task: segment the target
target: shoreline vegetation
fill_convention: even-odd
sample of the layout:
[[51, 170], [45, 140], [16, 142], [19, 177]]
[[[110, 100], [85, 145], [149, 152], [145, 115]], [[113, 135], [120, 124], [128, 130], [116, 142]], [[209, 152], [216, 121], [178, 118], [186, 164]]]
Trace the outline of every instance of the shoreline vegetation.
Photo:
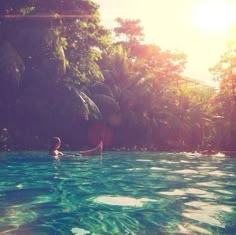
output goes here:
[[[216, 151], [213, 153], [206, 153], [199, 151], [191, 151], [171, 150], [163, 150], [143, 148], [141, 147], [142, 148], [133, 149], [135, 148], [124, 147], [116, 148], [118, 147], [113, 147], [111, 148], [103, 149], [102, 153], [103, 152], [110, 152], [108, 151], [117, 152], [139, 152], [156, 153], [163, 152], [183, 154], [188, 154], [205, 156], [222, 157], [235, 157], [236, 159], [236, 151]], [[48, 152], [49, 151], [45, 148], [35, 149], [31, 148], [25, 149], [11, 149], [7, 148], [9, 149], [0, 149], [0, 154], [2, 153], [20, 151], [24, 152], [25, 151], [44, 151]], [[64, 152], [67, 153], [67, 151], [85, 151], [90, 147], [86, 146], [88, 147], [84, 147], [83, 150], [79, 149], [63, 149]], [[92, 154], [95, 155], [97, 154]]]
[[232, 41], [229, 46], [219, 59], [217, 64], [210, 69], [213, 78], [217, 79], [219, 83], [218, 89], [207, 85], [191, 78], [187, 78], [183, 75], [187, 61], [187, 55], [180, 51], [165, 50], [158, 45], [145, 42], [142, 22], [138, 19], [127, 19], [117, 18], [114, 29], [107, 29], [101, 22], [99, 5], [92, 1], [88, 0], [55, 1], [51, 0], [18, 1], [1, 0], [0, 11], [0, 146], [1, 150], [14, 150], [47, 149], [49, 140], [53, 136], [59, 136], [63, 141], [62, 149], [74, 150], [92, 148], [103, 138], [105, 150], [114, 148], [121, 149], [137, 149], [143, 151], [204, 151], [209, 143], [213, 150], [231, 151], [236, 150], [236, 81], [235, 77], [236, 59], [235, 48], [236, 40]]
[[[180, 143], [176, 141], [171, 141], [164, 146], [156, 146], [153, 144], [147, 144], [133, 145], [107, 146], [105, 141], [105, 149], [103, 146], [103, 150], [107, 151], [136, 152], [171, 152], [184, 153], [197, 154], [217, 156], [219, 154], [224, 154], [230, 156], [236, 156], [236, 151], [232, 150], [222, 150], [216, 149], [209, 144], [206, 146], [200, 147], [199, 145], [197, 149], [192, 149], [188, 146], [184, 146]], [[16, 144], [9, 134], [7, 128], [3, 128], [1, 132], [0, 139], [0, 152], [24, 151], [37, 151], [44, 150], [48, 151], [50, 147], [49, 142], [42, 142], [38, 136], [31, 139], [31, 146], [29, 143], [24, 145]], [[97, 146], [97, 144], [93, 145], [89, 145], [87, 144], [82, 146], [80, 145], [73, 146], [67, 143], [62, 145], [63, 151], [87, 151], [88, 149], [92, 149]]]
[[[103, 148], [103, 151], [110, 151], [131, 152], [163, 152], [180, 153], [197, 154], [213, 156], [217, 156], [222, 154], [227, 156], [236, 157], [236, 151], [232, 150], [219, 150], [213, 149], [207, 150], [207, 148], [199, 148], [198, 150], [186, 148], [163, 148], [157, 147], [153, 145], [142, 145], [126, 146], [122, 145], [124, 146], [111, 146]], [[13, 145], [9, 142], [10, 141], [5, 139], [5, 142], [0, 142], [0, 153], [3, 152], [25, 151], [48, 151], [50, 145], [51, 144], [47, 143], [41, 145], [37, 144], [30, 147], [30, 146], [25, 147], [21, 146]], [[68, 144], [63, 144], [62, 147], [63, 151], [67, 152], [68, 151], [85, 151], [89, 149], [96, 147], [92, 145], [87, 145], [83, 146], [73, 147]]]

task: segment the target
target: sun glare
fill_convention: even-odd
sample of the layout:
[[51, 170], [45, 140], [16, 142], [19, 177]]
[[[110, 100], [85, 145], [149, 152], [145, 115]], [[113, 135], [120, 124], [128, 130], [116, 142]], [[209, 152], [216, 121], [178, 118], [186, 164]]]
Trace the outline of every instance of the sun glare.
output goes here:
[[229, 2], [226, 2], [226, 0], [208, 0], [210, 1], [205, 1], [200, 4], [201, 5], [196, 6], [193, 12], [193, 21], [194, 25], [195, 25], [202, 30], [209, 33], [221, 33], [226, 32], [235, 24], [236, 18], [235, 20], [235, 15], [232, 7]]

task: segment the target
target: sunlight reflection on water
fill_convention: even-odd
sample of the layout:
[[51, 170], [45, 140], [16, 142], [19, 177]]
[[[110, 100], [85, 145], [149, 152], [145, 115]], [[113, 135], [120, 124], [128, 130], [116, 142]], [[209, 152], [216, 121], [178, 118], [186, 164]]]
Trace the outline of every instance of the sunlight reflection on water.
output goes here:
[[109, 204], [107, 205], [125, 206], [130, 206], [141, 207], [143, 206], [145, 202], [153, 202], [156, 200], [145, 198], [143, 198], [137, 199], [129, 197], [116, 196], [100, 196], [96, 198], [95, 197], [94, 202], [98, 203]]
[[236, 234], [236, 203], [235, 199], [236, 191], [236, 160], [224, 157], [219, 159], [191, 154], [139, 153], [127, 153], [105, 152], [102, 159], [96, 157], [79, 159], [62, 159], [58, 161], [48, 159], [46, 153], [19, 153], [9, 154], [1, 158], [2, 167], [0, 173], [0, 199], [1, 203], [0, 218], [0, 234], [72, 234], [76, 235], [89, 234], [141, 234], [145, 235], [156, 234]]

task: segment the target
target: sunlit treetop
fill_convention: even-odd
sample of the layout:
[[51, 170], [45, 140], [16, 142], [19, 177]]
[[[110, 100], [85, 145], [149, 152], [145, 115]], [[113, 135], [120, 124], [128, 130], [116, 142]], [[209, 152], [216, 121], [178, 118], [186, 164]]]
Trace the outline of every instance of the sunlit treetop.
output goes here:
[[123, 36], [127, 42], [140, 41], [142, 41], [144, 36], [143, 32], [143, 28], [140, 26], [140, 22], [141, 23], [139, 19], [134, 20], [128, 19], [117, 18], [116, 21], [119, 24], [114, 30], [116, 34], [116, 36], [121, 37]]

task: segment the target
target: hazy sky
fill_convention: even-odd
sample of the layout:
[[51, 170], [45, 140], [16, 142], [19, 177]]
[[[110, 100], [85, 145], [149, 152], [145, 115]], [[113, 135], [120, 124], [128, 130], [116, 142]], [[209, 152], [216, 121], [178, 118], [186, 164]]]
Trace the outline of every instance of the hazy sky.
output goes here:
[[140, 19], [145, 36], [145, 42], [150, 43], [154, 43], [164, 49], [177, 50], [187, 54], [188, 60], [184, 74], [185, 75], [194, 79], [203, 80], [208, 83], [211, 81], [211, 76], [207, 69], [213, 65], [219, 60], [220, 56], [226, 49], [227, 42], [230, 36], [229, 31], [233, 24], [236, 24], [236, 0], [93, 0], [100, 5], [100, 11], [102, 23], [109, 28], [113, 28], [116, 25], [114, 20], [118, 17], [126, 19]]

